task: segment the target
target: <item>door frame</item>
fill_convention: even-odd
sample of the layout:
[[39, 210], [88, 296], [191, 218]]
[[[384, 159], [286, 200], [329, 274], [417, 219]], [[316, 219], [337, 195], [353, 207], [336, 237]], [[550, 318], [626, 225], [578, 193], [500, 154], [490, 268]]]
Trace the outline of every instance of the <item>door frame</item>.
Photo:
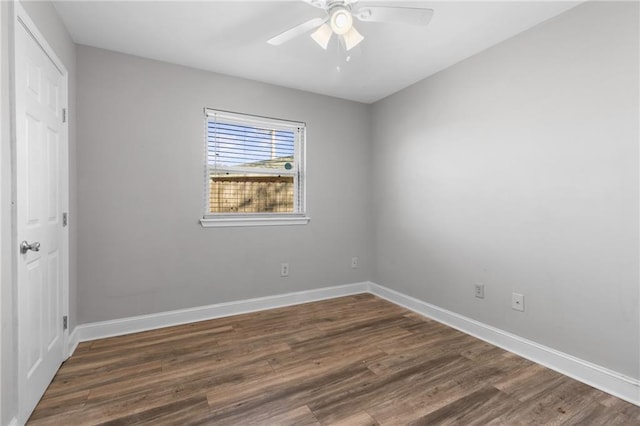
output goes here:
[[[10, 59], [11, 120], [12, 134], [11, 138], [12, 192], [12, 241], [14, 250], [18, 250], [19, 243], [17, 233], [17, 167], [16, 100], [19, 95], [16, 89], [15, 77], [17, 70], [17, 52], [16, 34], [20, 26], [24, 27], [62, 75], [61, 106], [67, 109], [67, 120], [61, 131], [60, 146], [60, 172], [61, 185], [60, 204], [61, 212], [69, 212], [69, 133], [68, 94], [69, 90], [68, 79], [68, 71], [49, 43], [20, 3], [12, 2], [14, 9], [10, 44], [12, 48]], [[61, 232], [61, 246], [64, 257], [62, 275], [62, 315], [69, 316], [69, 267], [70, 263], [69, 236], [69, 224]], [[14, 311], [14, 321], [13, 328], [16, 341], [16, 369], [20, 371], [21, 356], [20, 351], [18, 314]], [[17, 297], [18, 291], [18, 268], [19, 256], [13, 254], [13, 271], [15, 271], [13, 278], [13, 305], [18, 309]], [[24, 383], [18, 382], [17, 386], [18, 392], [18, 421], [26, 422], [27, 418], [20, 418], [31, 413], [23, 413], [24, 397], [23, 399]], [[63, 331], [63, 360], [69, 357], [69, 341], [70, 327]], [[62, 317], [60, 325], [62, 328]]]
[[[2, 182], [3, 179], [2, 174], [3, 164], [2, 160], [3, 154], [2, 155], [4, 140], [3, 127], [7, 125], [4, 122], [4, 108], [2, 104], [0, 104], [0, 241], [3, 241], [2, 236], [4, 231], [3, 213], [4, 209], [2, 191], [3, 187]], [[4, 364], [2, 360], [3, 347], [2, 332], [0, 329], [0, 422], [2, 422], [3, 402], [2, 396], [3, 390], [2, 372]], [[4, 27], [4, 10], [2, 5], [0, 3], [0, 50], [2, 50], [5, 36]], [[2, 63], [2, 57], [0, 52], [0, 102], [2, 102], [5, 88], [3, 80], [4, 65]], [[0, 295], [3, 291], [3, 278], [2, 271], [4, 263], [0, 258]], [[0, 301], [0, 321], [3, 319], [2, 314], [2, 304]], [[0, 244], [0, 253], [2, 250], [2, 245]]]

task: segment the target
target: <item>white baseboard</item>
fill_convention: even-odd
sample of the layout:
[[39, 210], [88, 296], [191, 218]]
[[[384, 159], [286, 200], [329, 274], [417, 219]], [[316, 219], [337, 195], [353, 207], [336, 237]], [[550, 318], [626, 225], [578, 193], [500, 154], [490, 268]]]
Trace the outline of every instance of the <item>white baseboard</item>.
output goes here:
[[374, 283], [369, 283], [369, 290], [372, 294], [468, 334], [537, 363], [629, 402], [640, 406], [640, 380], [632, 378], [529, 340], [417, 299]]
[[491, 326], [371, 282], [358, 283], [217, 304], [207, 306], [86, 324], [77, 326], [69, 336], [69, 354], [73, 353], [79, 342], [87, 341], [228, 316], [299, 304], [368, 292], [396, 304], [509, 351], [634, 404], [640, 406], [640, 380], [632, 378]]
[[68, 342], [68, 346], [67, 357], [70, 357], [74, 352], [80, 342], [79, 338], [78, 327], [75, 327], [71, 333], [69, 335]]
[[107, 321], [83, 324], [76, 327], [71, 334], [69, 340], [69, 353], [72, 354], [76, 346], [80, 342], [150, 330], [211, 319], [294, 305], [361, 293], [369, 292], [369, 282], [358, 283], [336, 286], [244, 300], [223, 303], [193, 308], [171, 311]]

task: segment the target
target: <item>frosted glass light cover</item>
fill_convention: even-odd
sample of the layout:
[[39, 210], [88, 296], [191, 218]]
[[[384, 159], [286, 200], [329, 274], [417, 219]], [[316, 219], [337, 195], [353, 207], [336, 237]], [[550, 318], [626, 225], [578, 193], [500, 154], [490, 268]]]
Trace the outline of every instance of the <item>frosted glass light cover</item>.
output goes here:
[[327, 24], [323, 24], [313, 33], [311, 34], [311, 38], [319, 45], [326, 50], [330, 41], [331, 37], [333, 33], [331, 29]]
[[346, 50], [348, 51], [359, 44], [364, 38], [355, 28], [356, 27], [352, 27], [347, 33], [343, 35]]

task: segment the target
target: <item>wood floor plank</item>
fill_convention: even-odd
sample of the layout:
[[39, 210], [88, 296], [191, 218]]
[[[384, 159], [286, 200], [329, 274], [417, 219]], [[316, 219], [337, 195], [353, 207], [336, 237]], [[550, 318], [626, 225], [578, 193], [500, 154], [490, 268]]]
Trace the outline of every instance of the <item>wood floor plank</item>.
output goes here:
[[321, 393], [324, 387], [335, 386], [329, 393], [334, 394], [338, 393], [337, 387], [344, 387], [345, 382], [353, 381], [353, 377], [357, 376], [356, 385], [361, 384], [368, 378], [373, 378], [374, 376], [362, 361], [363, 357], [374, 357], [378, 354], [356, 354], [349, 357], [343, 357], [330, 364], [323, 364], [301, 365], [289, 369], [285, 372], [275, 371], [271, 374], [253, 380], [221, 387], [207, 394], [211, 408], [219, 413], [221, 417], [227, 412], [241, 407], [245, 410], [279, 399], [283, 400], [297, 394], [303, 394], [310, 397]]
[[[272, 371], [267, 362], [262, 362], [262, 371], [254, 365], [242, 371], [238, 369], [216, 371], [211, 371], [207, 374], [196, 373], [191, 375], [183, 374], [173, 380], [167, 380], [163, 378], [161, 382], [144, 386], [132, 386], [132, 382], [123, 382], [119, 392], [110, 386], [108, 392], [99, 395], [91, 394], [81, 412], [75, 415], [73, 421], [64, 424], [73, 424], [77, 420], [79, 425], [88, 419], [98, 424], [119, 419], [123, 417], [130, 417], [146, 411], [159, 409], [166, 405], [177, 404], [181, 401], [199, 397], [207, 398], [202, 389], [215, 388], [226, 383], [247, 381], [257, 375]], [[95, 391], [102, 391], [100, 387]]]
[[340, 420], [331, 423], [332, 426], [378, 426], [379, 424], [376, 420], [369, 415], [366, 411], [362, 411], [357, 413]]
[[155, 375], [138, 378], [125, 379], [117, 383], [112, 383], [96, 387], [91, 390], [88, 401], [97, 401], [109, 400], [122, 394], [123, 387], [130, 394], [170, 388], [177, 385], [183, 388], [191, 387], [194, 381], [206, 380], [210, 384], [221, 386], [226, 383], [232, 383], [245, 381], [252, 377], [271, 372], [271, 368], [267, 361], [262, 361], [248, 365], [237, 365], [230, 369], [227, 364], [221, 367], [211, 362], [201, 361], [188, 368], [163, 371]]
[[199, 347], [177, 348], [172, 355], [162, 361], [162, 370], [166, 371], [172, 369], [189, 368], [200, 363], [217, 364], [220, 368], [225, 367], [233, 367], [233, 365], [255, 363], [272, 359], [282, 354], [286, 354], [291, 352], [290, 346], [283, 342], [276, 342], [257, 345], [252, 344], [248, 345], [231, 345], [215, 347]]
[[621, 426], [636, 425], [640, 423], [637, 419], [633, 419], [625, 414], [609, 409], [601, 404], [590, 404], [573, 416], [564, 425], [571, 426], [589, 425], [594, 426]]
[[134, 365], [126, 365], [121, 368], [116, 367], [106, 370], [96, 369], [93, 374], [88, 374], [87, 377], [62, 374], [53, 381], [49, 387], [43, 399], [44, 402], [49, 398], [83, 390], [88, 390], [112, 383], [120, 383], [125, 379], [137, 379], [147, 375], [152, 375], [162, 370], [162, 360], [156, 360], [154, 361], [138, 363]]
[[[410, 393], [400, 395], [366, 410], [382, 424], [405, 424], [432, 413], [453, 403], [463, 396], [471, 394], [486, 387], [491, 382], [497, 380], [500, 376], [493, 378], [492, 374], [502, 374], [500, 370], [491, 365], [475, 365], [465, 358], [460, 356], [459, 368], [448, 370], [445, 375], [437, 376], [432, 372], [415, 386], [404, 388], [411, 389]], [[394, 402], [401, 400], [405, 406], [396, 408]]]
[[376, 414], [385, 414], [376, 412], [376, 409], [387, 401], [404, 401], [408, 402], [435, 386], [435, 384], [444, 378], [466, 370], [471, 366], [468, 362], [458, 355], [452, 354], [446, 356], [427, 361], [413, 366], [389, 376], [379, 377], [346, 394], [337, 393], [329, 396], [323, 400], [310, 403], [310, 407], [322, 423], [330, 423], [341, 418], [357, 409], [364, 409], [380, 422], [380, 418]]
[[[312, 402], [337, 392], [343, 392], [347, 389], [353, 389], [362, 383], [372, 379], [373, 374], [361, 365], [355, 364], [327, 374], [307, 379], [298, 380], [287, 383], [281, 381], [269, 382], [268, 386], [257, 392], [253, 389], [246, 389], [245, 393], [239, 392], [238, 398], [221, 405], [219, 400], [209, 399], [211, 408], [215, 413], [214, 422], [224, 424], [269, 424], [272, 417], [282, 414], [282, 410], [299, 405], [303, 401]], [[317, 418], [315, 411], [313, 415]]]
[[320, 424], [314, 416], [310, 409], [305, 405], [270, 418], [269, 420], [269, 424], [283, 426], [292, 425], [300, 426], [315, 425], [320, 426]]
[[435, 411], [412, 422], [411, 425], [457, 425], [462, 424], [470, 426], [479, 425], [483, 425], [496, 418], [513, 408], [518, 406], [519, 402], [508, 395], [493, 387], [483, 387], [477, 391], [469, 394]]
[[96, 353], [102, 350], [114, 350], [119, 351], [125, 345], [130, 348], [140, 348], [157, 344], [165, 344], [170, 342], [184, 339], [190, 337], [195, 337], [199, 335], [216, 335], [235, 331], [231, 325], [215, 327], [210, 326], [210, 321], [202, 323], [196, 323], [192, 326], [176, 326], [177, 329], [170, 328], [164, 329], [162, 333], [155, 334], [151, 334], [144, 332], [121, 336], [114, 337], [97, 341], [91, 346], [91, 353]]
[[209, 421], [210, 411], [206, 399], [202, 396], [186, 399], [184, 399], [164, 405], [159, 406], [127, 416], [122, 417], [102, 423], [105, 426], [124, 426], [133, 424], [154, 426], [191, 425], [202, 424]]
[[600, 397], [598, 399], [601, 404], [617, 412], [624, 414], [635, 421], [640, 425], [640, 410], [636, 409], [637, 407], [622, 400], [606, 393], [602, 392]]
[[526, 401], [537, 397], [560, 384], [564, 380], [564, 376], [554, 371], [548, 369], [540, 365], [535, 364], [517, 371], [503, 380], [499, 381], [495, 386], [504, 392], [509, 394], [522, 401]]
[[47, 423], [42, 419], [51, 419], [58, 415], [68, 415], [68, 413], [82, 410], [86, 404], [90, 390], [87, 389], [71, 392], [56, 396], [45, 395], [38, 404], [38, 410], [33, 413], [30, 420], [42, 420], [42, 424]]
[[182, 325], [140, 333], [81, 343], [72, 357], [63, 364], [29, 420], [29, 425], [321, 425], [397, 425], [401, 424], [458, 425], [629, 425], [640, 424], [640, 408], [503, 350], [369, 294], [363, 294]]
[[106, 373], [130, 366], [135, 366], [165, 359], [174, 353], [174, 349], [172, 345], [165, 345], [143, 350], [131, 351], [124, 350], [106, 355], [102, 354], [95, 357], [85, 357], [84, 361], [75, 360], [73, 356], [62, 365], [56, 375], [56, 379], [61, 380], [65, 380], [71, 377], [79, 378], [83, 376], [90, 376], [99, 373]]

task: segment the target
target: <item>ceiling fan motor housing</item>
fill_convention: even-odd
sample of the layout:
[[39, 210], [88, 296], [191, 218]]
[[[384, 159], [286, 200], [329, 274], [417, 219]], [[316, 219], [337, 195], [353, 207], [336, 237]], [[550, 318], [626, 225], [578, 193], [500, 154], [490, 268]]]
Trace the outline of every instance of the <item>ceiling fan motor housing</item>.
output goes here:
[[348, 32], [351, 28], [353, 24], [353, 19], [350, 11], [342, 6], [334, 7], [330, 12], [330, 25], [333, 31], [338, 35], [342, 35]]

